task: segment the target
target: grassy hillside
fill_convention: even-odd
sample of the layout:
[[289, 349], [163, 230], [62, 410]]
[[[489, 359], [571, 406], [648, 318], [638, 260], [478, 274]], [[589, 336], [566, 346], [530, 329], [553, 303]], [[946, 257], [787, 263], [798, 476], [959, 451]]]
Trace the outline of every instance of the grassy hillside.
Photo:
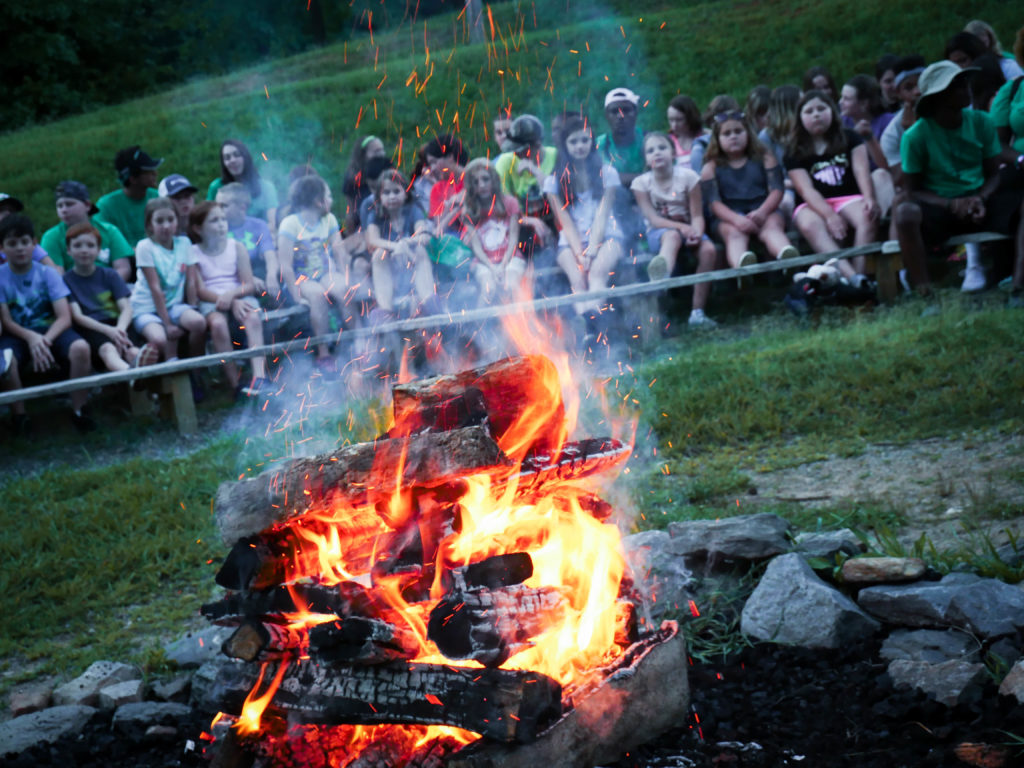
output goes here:
[[240, 71], [228, 77], [205, 79], [153, 96], [46, 125], [6, 134], [0, 160], [0, 190], [21, 197], [41, 228], [55, 223], [51, 190], [59, 179], [76, 178], [88, 184], [95, 197], [117, 186], [111, 159], [118, 148], [136, 143], [167, 159], [162, 171], [182, 172], [202, 188], [218, 173], [217, 148], [223, 139], [234, 136], [247, 142], [267, 174], [282, 187], [289, 166], [308, 160], [338, 186], [355, 137], [370, 132], [384, 136], [405, 168], [424, 136], [456, 128], [476, 153], [487, 152], [489, 118], [503, 107], [536, 113], [547, 119], [562, 109], [582, 104], [596, 116], [606, 89], [625, 83], [642, 95], [647, 107], [641, 120], [649, 127], [662, 126], [665, 102], [677, 92], [688, 92], [703, 104], [715, 93], [728, 92], [742, 99], [753, 84], [795, 81], [810, 64], [829, 65], [839, 81], [859, 71], [872, 71], [873, 60], [883, 52], [920, 52], [930, 58], [939, 57], [945, 39], [972, 17], [992, 22], [1007, 48], [1021, 19], [1013, 4], [992, 0], [952, 0], [937, 8], [912, 0], [822, 0], [815, 2], [709, 0], [686, 3], [560, 0], [551, 3], [513, 2], [494, 5], [485, 21], [488, 43], [469, 45], [465, 17], [455, 14], [394, 26], [388, 31]]

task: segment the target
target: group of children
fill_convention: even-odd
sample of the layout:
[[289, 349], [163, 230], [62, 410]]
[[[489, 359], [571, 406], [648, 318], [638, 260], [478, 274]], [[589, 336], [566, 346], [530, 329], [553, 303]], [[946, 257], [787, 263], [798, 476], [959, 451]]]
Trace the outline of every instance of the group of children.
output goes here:
[[[552, 123], [550, 146], [543, 123], [533, 115], [500, 114], [491, 125], [499, 150], [471, 159], [458, 135], [437, 136], [422, 147], [411, 177], [393, 166], [385, 141], [373, 135], [358, 139], [343, 184], [346, 211], [341, 226], [329, 183], [307, 164], [293, 169], [283, 206], [274, 185], [261, 178], [244, 143], [229, 139], [220, 148], [221, 175], [209, 185], [206, 201], [195, 204], [196, 189], [179, 173], [156, 180], [157, 161], [136, 146], [119, 152], [115, 164], [124, 187], [92, 204], [85, 184], [64, 180], [56, 188], [57, 224], [36, 244], [34, 228], [14, 198], [0, 196], [0, 240], [7, 265], [0, 266], [0, 371], [7, 389], [20, 386], [22, 377], [58, 368], [74, 378], [94, 370], [124, 370], [178, 357], [265, 343], [260, 309], [298, 303], [309, 308], [309, 329], [321, 343], [332, 328], [379, 327], [394, 319], [531, 297], [534, 273], [557, 271], [572, 294], [587, 294], [571, 304], [587, 343], [593, 340], [608, 302], [602, 290], [623, 279], [624, 264], [646, 263], [647, 278], [659, 281], [692, 266], [699, 273], [799, 255], [787, 231], [794, 228], [814, 252], [837, 251], [844, 243], [865, 244], [880, 238], [879, 225], [907, 191], [891, 147], [914, 122], [917, 80], [924, 68], [921, 57], [884, 57], [875, 74], [853, 76], [840, 89], [822, 67], [808, 71], [803, 86], [755, 87], [743, 108], [730, 96], [717, 96], [702, 114], [692, 99], [678, 94], [667, 106], [667, 130], [643, 132], [637, 125], [641, 98], [629, 88], [613, 88], [603, 100], [607, 131], [599, 135], [583, 110], [561, 114]], [[245, 379], [231, 363], [224, 367], [226, 382], [241, 395], [259, 393], [267, 376], [266, 361], [256, 356]], [[696, 328], [716, 325], [706, 312], [711, 283], [695, 285], [688, 323]], [[871, 287], [861, 259], [837, 262], [846, 282], [861, 288]], [[330, 343], [315, 344], [315, 365], [326, 375], [338, 370]], [[72, 393], [72, 417], [79, 428], [91, 428], [82, 391]], [[363, 347], [364, 367], [377, 368], [371, 361], [379, 340]], [[16, 427], [23, 425], [24, 407], [12, 405]]]

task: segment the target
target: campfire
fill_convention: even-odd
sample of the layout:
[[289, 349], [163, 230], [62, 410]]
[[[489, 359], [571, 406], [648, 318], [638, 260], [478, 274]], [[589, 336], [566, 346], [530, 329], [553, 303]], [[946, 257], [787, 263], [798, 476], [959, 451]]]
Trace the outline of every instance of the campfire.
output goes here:
[[211, 622], [236, 628], [221, 650], [239, 663], [225, 664], [216, 684], [222, 712], [213, 723], [214, 750], [220, 765], [245, 764], [243, 757], [270, 765], [335, 766], [436, 766], [535, 765], [544, 759], [564, 767], [608, 759], [681, 720], [688, 700], [683, 643], [673, 622], [652, 629], [642, 618], [641, 601], [628, 575], [610, 505], [595, 492], [597, 477], [616, 469], [628, 458], [632, 446], [613, 438], [569, 439], [578, 406], [563, 401], [559, 371], [549, 357], [514, 357], [458, 374], [400, 384], [393, 389], [394, 425], [374, 442], [348, 446], [220, 487], [216, 501], [217, 526], [231, 549], [216, 578], [226, 596], [201, 608]]

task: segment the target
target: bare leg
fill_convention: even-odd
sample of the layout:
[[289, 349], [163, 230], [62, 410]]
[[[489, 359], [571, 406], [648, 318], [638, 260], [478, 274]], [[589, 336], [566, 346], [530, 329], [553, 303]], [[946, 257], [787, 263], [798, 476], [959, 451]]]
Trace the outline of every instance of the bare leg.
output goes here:
[[795, 221], [797, 228], [811, 246], [815, 253], [826, 253], [838, 250], [840, 247], [828, 232], [825, 222], [817, 213], [808, 207], [804, 207], [796, 214]]
[[749, 237], [734, 226], [722, 220], [719, 224], [719, 232], [724, 242], [727, 261], [730, 267], [735, 268], [739, 267], [742, 255], [748, 250], [749, 241]]
[[906, 269], [911, 284], [922, 296], [931, 292], [930, 280], [927, 269], [925, 247], [921, 231], [922, 214], [918, 205], [908, 201], [896, 206], [894, 213], [894, 221], [899, 242], [902, 261]]
[[159, 323], [147, 323], [142, 330], [142, 334], [148, 343], [161, 350], [165, 361], [177, 357], [177, 341], [168, 340], [163, 325]]
[[205, 344], [207, 329], [207, 321], [197, 311], [189, 309], [183, 312], [178, 322], [179, 326], [187, 333], [190, 356], [202, 356], [205, 352]]
[[[14, 391], [22, 388], [22, 383], [20, 377], [18, 358], [14, 355], [11, 360], [10, 366], [5, 374], [0, 377], [0, 390], [5, 391]], [[23, 401], [10, 402], [10, 407], [12, 414], [19, 416], [24, 416], [26, 412], [25, 406]]]
[[871, 172], [872, 184], [876, 201], [877, 201], [880, 209], [880, 215], [884, 218], [889, 212], [893, 204], [895, 196], [895, 189], [892, 175], [885, 169], [878, 168]]
[[[68, 353], [71, 379], [80, 378], [89, 374], [91, 369], [91, 350], [88, 343], [82, 338], [72, 343]], [[70, 393], [71, 406], [76, 412], [80, 412], [88, 399], [88, 390], [77, 390]]]
[[[717, 267], [718, 255], [715, 246], [709, 240], [702, 240], [698, 246], [697, 253], [698, 262], [696, 271], [698, 274], [712, 271]], [[693, 292], [692, 309], [699, 309], [703, 311], [706, 307], [711, 288], [711, 282], [702, 282], [694, 285]]]
[[391, 271], [391, 261], [393, 257], [381, 248], [373, 254], [371, 266], [373, 289], [377, 305], [381, 309], [391, 313], [394, 309], [393, 282]]
[[608, 287], [610, 275], [622, 256], [622, 248], [619, 242], [613, 239], [607, 239], [599, 248], [591, 263], [588, 275], [588, 282], [591, 290], [600, 290]]
[[780, 252], [785, 248], [790, 247], [791, 243], [785, 233], [783, 217], [777, 212], [773, 212], [766, 219], [759, 233], [759, 237], [766, 247], [771, 255], [777, 257]]
[[[307, 301], [310, 309], [310, 319], [311, 329], [314, 336], [320, 336], [325, 334], [329, 331], [328, 314], [328, 303], [323, 287], [319, 282], [312, 280], [303, 280], [299, 285], [300, 293], [303, 299]], [[319, 343], [317, 347], [317, 358], [329, 357], [329, 350], [327, 344]]]
[[[228, 319], [224, 312], [218, 311], [212, 311], [206, 317], [209, 329], [211, 344], [214, 352], [230, 352], [232, 348], [230, 329]], [[232, 390], [236, 389], [239, 383], [240, 374], [237, 365], [232, 362], [224, 362], [223, 369], [228, 383]]]
[[413, 282], [414, 289], [420, 302], [425, 302], [436, 294], [436, 290], [431, 261], [425, 249], [418, 244], [413, 248], [414, 262], [413, 267], [414, 271]]
[[[577, 293], [586, 292], [587, 288], [584, 274], [580, 265], [569, 248], [563, 248], [558, 252], [557, 259], [557, 263], [566, 275], [570, 283], [571, 293]], [[586, 310], [586, 306], [582, 303], [575, 303], [574, 308], [577, 314], [581, 314]]]
[[99, 347], [98, 354], [108, 371], [116, 371], [127, 370], [130, 366], [120, 355], [115, 344], [111, 342], [105, 342]]
[[677, 230], [667, 230], [662, 236], [658, 255], [664, 259], [667, 267], [666, 276], [670, 277], [673, 273], [676, 264], [678, 253], [683, 241], [681, 233]]
[[[839, 213], [855, 230], [854, 244], [859, 246], [874, 242], [877, 230], [877, 223], [869, 219], [865, 212], [862, 203], [854, 202], [844, 206]], [[863, 274], [866, 261], [864, 256], [858, 256], [849, 260], [854, 274]]]

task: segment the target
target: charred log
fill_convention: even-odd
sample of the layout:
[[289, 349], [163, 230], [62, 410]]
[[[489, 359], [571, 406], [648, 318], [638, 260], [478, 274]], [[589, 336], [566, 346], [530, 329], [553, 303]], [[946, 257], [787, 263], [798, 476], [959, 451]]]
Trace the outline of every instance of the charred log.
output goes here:
[[580, 441], [565, 443], [557, 454], [541, 452], [535, 452], [525, 458], [521, 465], [517, 495], [522, 496], [540, 492], [541, 488], [548, 484], [568, 482], [608, 471], [628, 459], [632, 449], [620, 441], [610, 438], [591, 438]]
[[303, 610], [313, 613], [332, 614], [340, 616], [360, 615], [373, 616], [377, 611], [373, 598], [365, 587], [355, 582], [343, 582], [337, 585], [299, 584], [278, 586], [263, 592], [248, 591], [230, 594], [218, 601], [202, 605], [201, 614], [212, 623], [224, 626], [236, 626], [249, 619], [261, 620], [287, 613]]
[[[268, 711], [298, 722], [328, 724], [392, 724], [447, 725], [473, 731], [491, 739], [506, 742], [528, 743], [561, 713], [561, 685], [549, 677], [531, 672], [469, 668], [411, 663], [394, 663], [370, 666], [328, 666], [304, 661], [289, 663], [280, 686], [274, 694]], [[239, 715], [247, 694], [256, 682], [258, 671], [229, 669], [217, 681], [226, 713]], [[268, 668], [265, 678], [272, 679], [275, 671]]]
[[249, 662], [277, 660], [299, 656], [307, 642], [307, 632], [303, 629], [298, 629], [283, 625], [249, 620], [242, 624], [223, 644], [222, 652], [229, 657]]
[[531, 588], [519, 585], [491, 590], [482, 588], [466, 591], [456, 590], [440, 601], [431, 612], [428, 624], [428, 637], [446, 657], [459, 660], [472, 659], [488, 667], [497, 667], [513, 655], [531, 646], [530, 638], [541, 634], [545, 628], [558, 621], [567, 604], [561, 593], [555, 588]]
[[408, 629], [380, 619], [360, 617], [347, 617], [315, 626], [309, 629], [309, 645], [311, 655], [321, 662], [349, 664], [376, 664], [403, 659], [412, 659], [420, 652], [420, 644], [415, 634]]
[[[432, 433], [346, 446], [332, 453], [292, 461], [279, 469], [269, 470], [255, 477], [220, 485], [215, 500], [216, 521], [223, 540], [227, 544], [286, 523], [316, 509], [329, 513], [336, 504], [346, 509], [389, 501], [398, 488], [430, 487], [444, 484], [466, 475], [486, 471], [507, 472], [510, 464], [484, 426], [474, 426], [447, 432]], [[395, 528], [405, 521], [385, 520]]]
[[[465, 420], [475, 424], [482, 409], [485, 413], [490, 431], [503, 450], [522, 456], [529, 449], [550, 450], [564, 440], [565, 414], [560, 392], [557, 388], [558, 376], [552, 362], [543, 356], [526, 356], [506, 359], [468, 371], [405, 383], [392, 388], [395, 424], [388, 436], [406, 435], [453, 428]], [[526, 419], [536, 419], [529, 444], [517, 444], [514, 427]], [[543, 388], [553, 382], [555, 390]]]
[[519, 552], [493, 556], [479, 562], [452, 569], [444, 575], [442, 583], [446, 591], [459, 590], [486, 589], [493, 590], [522, 583], [533, 575], [533, 560], [527, 552]]

